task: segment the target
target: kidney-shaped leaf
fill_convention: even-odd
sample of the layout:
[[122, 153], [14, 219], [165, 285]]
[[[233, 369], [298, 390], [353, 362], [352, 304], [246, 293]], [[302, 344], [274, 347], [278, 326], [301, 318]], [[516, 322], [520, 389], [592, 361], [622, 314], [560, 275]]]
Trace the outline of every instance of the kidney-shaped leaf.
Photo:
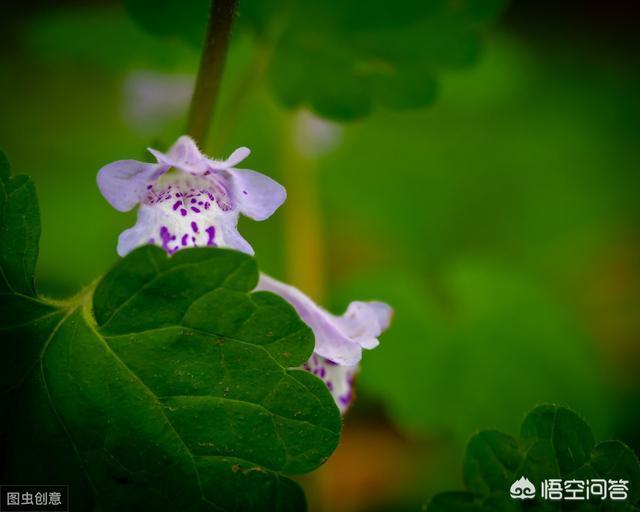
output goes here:
[[[542, 405], [529, 412], [522, 425], [519, 441], [508, 435], [495, 431], [484, 431], [477, 434], [469, 441], [465, 454], [464, 467], [465, 492], [448, 492], [437, 495], [433, 498], [427, 510], [431, 512], [481, 512], [488, 511], [505, 512], [515, 510], [566, 510], [569, 503], [571, 510], [582, 511], [604, 510], [637, 511], [640, 500], [640, 465], [636, 456], [629, 447], [618, 441], [606, 441], [596, 445], [590, 427], [576, 414], [568, 409], [554, 405]], [[626, 500], [601, 499], [598, 495], [580, 500], [547, 500], [539, 494], [542, 482], [549, 479], [586, 481], [606, 479], [608, 485], [624, 485], [628, 496]], [[510, 497], [511, 485], [525, 477], [533, 487], [534, 496], [529, 500], [517, 500]]]
[[93, 288], [67, 301], [51, 301], [38, 297], [32, 284], [38, 237], [37, 203], [32, 183], [24, 177], [12, 178], [1, 164], [2, 177], [0, 230], [5, 241], [9, 232], [17, 236], [0, 250], [3, 286], [0, 290], [0, 374], [2, 442], [2, 480], [18, 484], [69, 484], [72, 510], [178, 510], [182, 511], [261, 510], [297, 511], [306, 509], [304, 494], [298, 484], [286, 476], [311, 471], [323, 463], [337, 446], [341, 424], [339, 412], [325, 385], [314, 376], [297, 368], [310, 357], [314, 345], [313, 334], [284, 299], [266, 292], [251, 293], [259, 278], [255, 261], [245, 254], [229, 250], [206, 248], [184, 250], [170, 258], [157, 246], [141, 247], [122, 260]]

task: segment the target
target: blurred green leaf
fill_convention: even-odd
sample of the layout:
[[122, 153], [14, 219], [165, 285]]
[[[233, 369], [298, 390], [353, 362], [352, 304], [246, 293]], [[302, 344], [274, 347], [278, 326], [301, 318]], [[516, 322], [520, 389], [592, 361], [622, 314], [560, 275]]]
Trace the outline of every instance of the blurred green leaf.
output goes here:
[[[286, 107], [307, 106], [323, 116], [339, 120], [347, 120], [367, 115], [376, 104], [393, 109], [408, 109], [427, 106], [434, 101], [437, 88], [435, 78], [444, 69], [464, 67], [476, 61], [479, 50], [479, 34], [483, 25], [496, 17], [504, 4], [499, 0], [481, 0], [468, 2], [401, 0], [392, 4], [379, 0], [366, 3], [330, 1], [301, 4], [293, 1], [281, 1], [279, 9], [269, 17], [251, 15], [252, 10], [262, 14], [261, 0], [247, 0], [242, 4], [243, 22], [251, 27], [266, 44], [276, 45], [269, 77], [275, 94]], [[283, 21], [281, 29], [274, 37], [274, 26]]]
[[180, 2], [173, 0], [124, 0], [125, 5], [132, 18], [145, 29], [156, 35], [166, 37], [176, 37], [184, 40], [198, 48], [202, 46], [211, 0], [191, 0], [187, 2]]
[[29, 231], [30, 224], [38, 226], [37, 202], [32, 184], [25, 176], [8, 179], [9, 191], [4, 206], [0, 232], [16, 233], [14, 247], [2, 243], [2, 271], [8, 287], [0, 295], [1, 371], [3, 442], [2, 474], [15, 483], [43, 482], [71, 485], [73, 509], [130, 510], [269, 510], [298, 511], [306, 509], [304, 494], [298, 484], [284, 475], [307, 473], [322, 464], [337, 446], [341, 425], [340, 414], [328, 390], [318, 378], [297, 368], [312, 355], [313, 335], [287, 302], [268, 292], [250, 293], [259, 279], [255, 261], [243, 253], [220, 249], [190, 249], [169, 258], [159, 247], [141, 247], [122, 260], [93, 288], [67, 301], [52, 302], [37, 296], [32, 284], [39, 231]]
[[[474, 62], [479, 51], [479, 35], [484, 25], [496, 18], [504, 5], [504, 0], [432, 0], [427, 2], [416, 0], [400, 0], [392, 4], [381, 0], [375, 0], [364, 5], [354, 1], [297, 2], [293, 0], [266, 1], [262, 0], [241, 0], [238, 23], [255, 35], [258, 44], [272, 48], [271, 64], [268, 71], [273, 91], [282, 104], [288, 107], [308, 106], [323, 116], [339, 120], [349, 120], [367, 115], [375, 105], [381, 105], [393, 109], [407, 109], [426, 106], [434, 101], [437, 88], [435, 78], [443, 69], [463, 67]], [[193, 43], [199, 43], [207, 16], [206, 1], [200, 0], [187, 9], [173, 1], [124, 0], [132, 17], [151, 32], [161, 35], [176, 35]]]
[[581, 330], [571, 322], [566, 313], [539, 284], [515, 271], [476, 262], [452, 264], [438, 283], [432, 283], [430, 295], [417, 274], [386, 271], [384, 275], [366, 274], [344, 286], [339, 295], [346, 303], [351, 297], [374, 298], [393, 304], [396, 314], [390, 329], [382, 337], [380, 347], [364, 354], [359, 382], [361, 389], [381, 399], [399, 425], [410, 431], [428, 433], [451, 433], [459, 440], [465, 439], [472, 431], [493, 424], [504, 430], [515, 428], [523, 414], [537, 404], [552, 401], [564, 404], [574, 404], [598, 418], [598, 430], [605, 429], [608, 421], [608, 404], [599, 375], [597, 360]]
[[572, 502], [571, 510], [587, 511], [604, 510], [635, 510], [640, 500], [640, 463], [631, 449], [619, 441], [606, 441], [595, 446], [593, 435], [588, 425], [571, 410], [553, 405], [544, 405], [536, 408], [528, 414], [522, 425], [519, 442], [509, 436], [493, 431], [486, 431], [476, 434], [469, 442], [465, 456], [464, 467], [465, 484], [469, 492], [448, 492], [435, 496], [427, 509], [430, 512], [466, 512], [528, 510], [566, 510], [562, 501], [545, 501], [539, 494], [535, 499], [518, 501], [509, 497], [511, 485], [523, 475], [539, 489], [542, 481], [548, 479], [605, 479], [624, 480], [628, 481], [629, 497], [627, 501], [602, 501], [597, 497], [590, 500]]

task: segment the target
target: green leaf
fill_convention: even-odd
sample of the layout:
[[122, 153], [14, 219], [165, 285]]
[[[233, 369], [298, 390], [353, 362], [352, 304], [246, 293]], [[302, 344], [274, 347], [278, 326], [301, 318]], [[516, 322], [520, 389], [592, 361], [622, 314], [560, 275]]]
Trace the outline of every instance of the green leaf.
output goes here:
[[[391, 5], [387, 1], [375, 0], [363, 4], [333, 0], [322, 2], [303, 3], [292, 0], [240, 0], [237, 24], [254, 35], [258, 45], [273, 49], [267, 72], [272, 90], [283, 105], [289, 107], [308, 106], [323, 116], [339, 120], [348, 120], [365, 116], [376, 106], [399, 110], [429, 106], [435, 99], [437, 87], [436, 77], [445, 70], [467, 66], [475, 62], [480, 50], [480, 33], [485, 26], [497, 17], [504, 5], [504, 0], [428, 1], [400, 0]], [[192, 43], [199, 44], [207, 17], [206, 0], [199, 0], [187, 8], [169, 0], [124, 0], [134, 20], [155, 34], [177, 36]]]
[[[366, 7], [347, 2], [325, 2], [312, 6], [294, 3], [281, 9], [289, 19], [283, 34], [277, 41], [269, 76], [275, 94], [285, 106], [308, 106], [323, 116], [339, 120], [348, 120], [366, 115], [376, 106], [399, 110], [429, 106], [435, 100], [437, 88], [436, 77], [447, 69], [467, 66], [476, 61], [480, 49], [478, 33], [481, 25], [490, 21], [500, 10], [494, 1], [463, 2], [455, 4], [447, 1], [425, 2], [402, 0], [390, 7], [388, 2], [376, 1], [367, 3]], [[243, 21], [259, 34], [264, 29], [265, 38], [269, 41], [269, 21], [249, 17]], [[252, 0], [244, 4], [248, 10], [261, 0]]]
[[542, 406], [529, 413], [522, 425], [520, 437], [523, 448], [528, 454], [525, 466], [528, 474], [534, 473], [537, 478], [563, 478], [571, 475], [588, 464], [595, 441], [590, 428], [584, 421], [571, 411], [553, 406]]
[[31, 296], [35, 295], [35, 290], [33, 277], [38, 254], [38, 242], [40, 234], [40, 224], [38, 204], [35, 189], [30, 179], [23, 175], [11, 176], [10, 166], [4, 153], [0, 150], [0, 294], [10, 291], [20, 294]]
[[[506, 488], [511, 485], [510, 476], [521, 464], [522, 457], [516, 440], [509, 436], [497, 431], [485, 431], [477, 434], [468, 443], [465, 455], [464, 468], [464, 479], [466, 487], [477, 495], [488, 496], [493, 490]], [[487, 461], [492, 461], [488, 465]]]
[[184, 40], [198, 48], [202, 45], [210, 7], [212, 0], [192, 0], [188, 2], [178, 2], [170, 0], [151, 1], [147, 0], [124, 0], [125, 5], [132, 18], [141, 26], [153, 34], [164, 37], [177, 37]]
[[[67, 301], [53, 302], [35, 296], [35, 290], [16, 291], [27, 265], [3, 255], [3, 269], [11, 287], [2, 292], [0, 362], [3, 480], [22, 483], [70, 484], [72, 509], [217, 511], [222, 510], [306, 510], [305, 497], [299, 485], [287, 476], [309, 472], [325, 462], [337, 445], [341, 426], [340, 414], [326, 386], [310, 373], [296, 369], [312, 355], [314, 335], [285, 300], [268, 292], [251, 293], [259, 277], [254, 259], [235, 251], [205, 248], [184, 250], [170, 258], [158, 246], [141, 247], [120, 261], [96, 286]], [[35, 254], [30, 242], [37, 242], [37, 233], [19, 239], [23, 252]], [[1, 230], [11, 232], [17, 213], [3, 216]], [[13, 211], [12, 201], [25, 197], [11, 193], [3, 211]], [[18, 190], [33, 191], [31, 183], [21, 177]], [[31, 211], [37, 224], [37, 206]]]
[[611, 479], [628, 481], [629, 496], [627, 501], [616, 502], [609, 500], [574, 501], [572, 510], [635, 510], [640, 500], [640, 463], [631, 449], [619, 441], [606, 441], [596, 445], [590, 427], [577, 415], [568, 409], [552, 405], [544, 405], [536, 408], [528, 414], [522, 425], [519, 442], [507, 435], [494, 431], [484, 431], [477, 434], [468, 442], [464, 462], [464, 478], [467, 491], [442, 493], [433, 498], [427, 510], [431, 512], [455, 512], [488, 510], [505, 511], [526, 509], [537, 510], [557, 510], [563, 502], [544, 501], [540, 496], [525, 503], [509, 498], [510, 486], [523, 476], [530, 480], [539, 491], [542, 480], [550, 479]]
[[23, 380], [26, 374], [33, 365], [39, 351], [46, 340], [47, 334], [60, 319], [62, 314], [58, 309], [35, 298], [35, 290], [33, 277], [38, 253], [38, 242], [40, 234], [40, 224], [38, 204], [34, 186], [30, 179], [23, 175], [12, 176], [9, 162], [4, 153], [0, 150], [0, 335], [2, 339], [0, 346], [0, 360], [2, 364], [0, 375], [0, 394]]

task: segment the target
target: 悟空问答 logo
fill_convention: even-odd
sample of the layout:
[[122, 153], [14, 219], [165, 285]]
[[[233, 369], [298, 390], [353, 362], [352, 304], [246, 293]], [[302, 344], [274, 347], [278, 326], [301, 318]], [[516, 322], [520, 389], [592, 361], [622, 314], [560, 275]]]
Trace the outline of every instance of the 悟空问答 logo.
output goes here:
[[531, 499], [535, 498], [536, 491], [535, 487], [528, 479], [523, 476], [512, 484], [510, 488], [510, 494], [511, 498], [518, 499]]

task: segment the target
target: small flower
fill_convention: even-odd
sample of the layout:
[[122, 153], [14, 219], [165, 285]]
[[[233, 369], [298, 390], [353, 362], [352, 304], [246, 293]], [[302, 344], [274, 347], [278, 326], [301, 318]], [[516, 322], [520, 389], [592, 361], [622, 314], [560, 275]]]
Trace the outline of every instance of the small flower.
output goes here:
[[[139, 204], [137, 223], [119, 236], [118, 252], [122, 257], [140, 245], [157, 244], [170, 254], [184, 248], [199, 246], [227, 247], [253, 254], [253, 249], [236, 230], [239, 213], [258, 221], [268, 218], [286, 199], [285, 189], [270, 178], [250, 170], [241, 170], [233, 167], [250, 155], [248, 148], [239, 148], [225, 161], [212, 160], [202, 154], [191, 138], [182, 135], [167, 154], [149, 148], [157, 163], [153, 164], [130, 160], [117, 161], [103, 167], [98, 174], [98, 186], [109, 203], [119, 211], [129, 211]], [[324, 381], [343, 414], [353, 401], [353, 384], [363, 349], [373, 349], [379, 344], [378, 337], [390, 324], [392, 309], [382, 302], [352, 302], [343, 316], [336, 316], [326, 311], [297, 289], [261, 273], [256, 290], [270, 291], [280, 296], [294, 307], [302, 319], [313, 331], [315, 338], [314, 354], [302, 367]]]
[[373, 349], [379, 345], [378, 337], [389, 325], [393, 311], [387, 304], [380, 302], [367, 302], [355, 301], [349, 305], [345, 314], [339, 317], [328, 312], [316, 304], [303, 293], [294, 287], [278, 281], [262, 273], [256, 289], [269, 291], [281, 296], [294, 307], [302, 319], [313, 331], [315, 335], [315, 352], [321, 356], [340, 365], [349, 366], [357, 365], [362, 356], [362, 349]]
[[369, 302], [354, 301], [350, 303], [344, 315], [336, 316], [317, 305], [308, 297], [296, 288], [278, 281], [262, 273], [256, 290], [270, 291], [282, 297], [294, 307], [302, 319], [314, 332], [315, 340], [314, 354], [303, 367], [323, 380], [331, 392], [340, 410], [344, 413], [353, 400], [353, 383], [362, 355], [362, 349], [373, 349], [379, 345], [378, 337], [388, 328], [393, 314], [391, 307], [384, 303], [375, 301]]
[[268, 218], [286, 199], [285, 189], [271, 178], [250, 170], [235, 169], [235, 165], [245, 159], [251, 152], [246, 148], [238, 148], [226, 161], [211, 160], [201, 153], [191, 138], [183, 135], [166, 154], [153, 149], [148, 149], [158, 162], [153, 164], [130, 160], [117, 161], [105, 166], [99, 171], [97, 181], [101, 192], [113, 207], [120, 211], [127, 211], [139, 204], [137, 223], [119, 236], [118, 252], [122, 257], [140, 245], [153, 244], [161, 246], [170, 254], [182, 248], [197, 246], [227, 246], [253, 255], [253, 249], [237, 230], [239, 213], [258, 221]]

